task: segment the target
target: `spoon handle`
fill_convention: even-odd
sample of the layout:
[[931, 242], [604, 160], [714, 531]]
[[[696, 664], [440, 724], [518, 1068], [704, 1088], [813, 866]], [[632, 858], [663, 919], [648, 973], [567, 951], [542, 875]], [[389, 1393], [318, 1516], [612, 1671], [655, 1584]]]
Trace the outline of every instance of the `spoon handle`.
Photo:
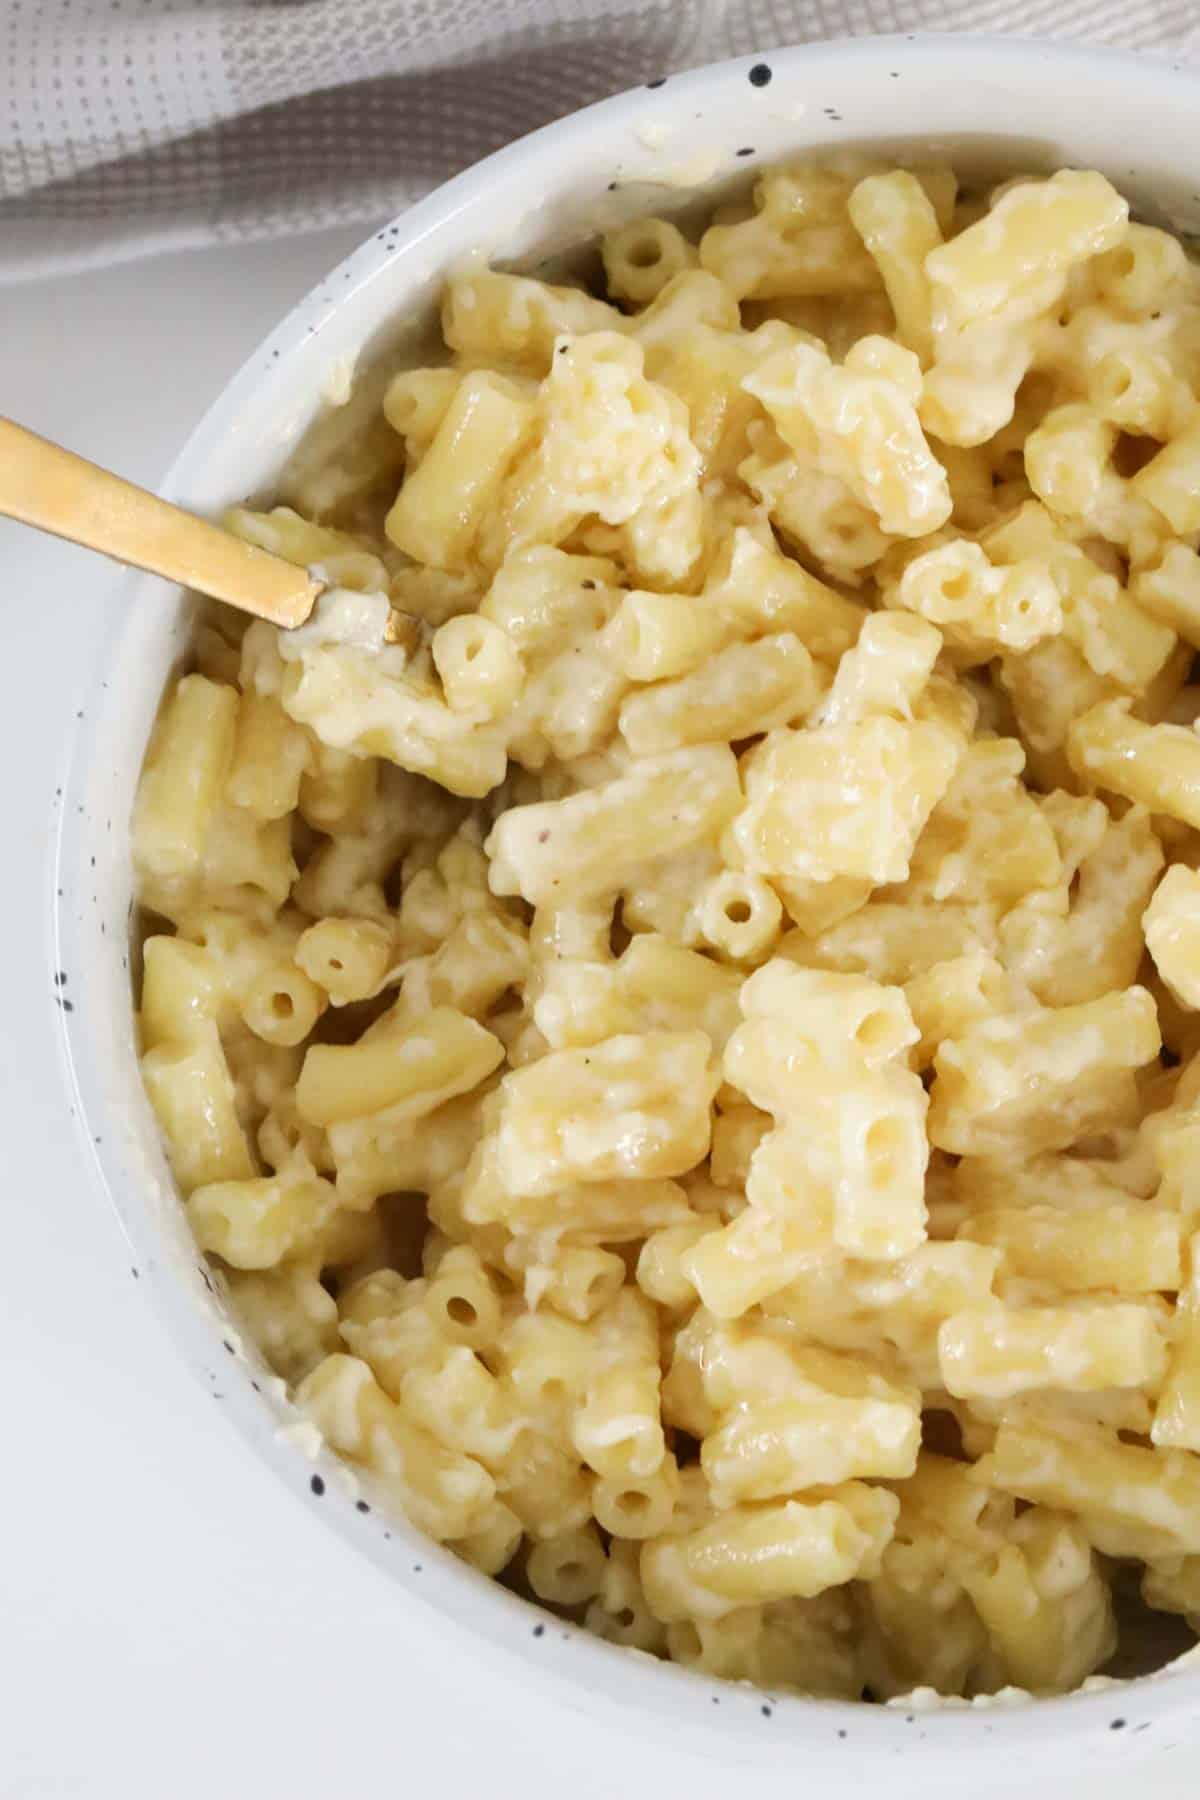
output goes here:
[[299, 625], [308, 617], [322, 586], [308, 571], [247, 543], [6, 419], [0, 417], [0, 513], [201, 592], [286, 628]]

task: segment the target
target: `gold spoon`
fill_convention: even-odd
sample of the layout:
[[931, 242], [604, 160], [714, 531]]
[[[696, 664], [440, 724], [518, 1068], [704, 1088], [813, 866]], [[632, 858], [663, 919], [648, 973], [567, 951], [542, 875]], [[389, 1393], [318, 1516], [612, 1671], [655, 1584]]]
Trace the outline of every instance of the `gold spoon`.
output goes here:
[[[311, 573], [161, 499], [7, 419], [0, 417], [0, 513], [217, 599], [286, 629], [304, 624], [327, 585]], [[385, 633], [389, 642], [411, 643], [417, 621], [393, 610]]]

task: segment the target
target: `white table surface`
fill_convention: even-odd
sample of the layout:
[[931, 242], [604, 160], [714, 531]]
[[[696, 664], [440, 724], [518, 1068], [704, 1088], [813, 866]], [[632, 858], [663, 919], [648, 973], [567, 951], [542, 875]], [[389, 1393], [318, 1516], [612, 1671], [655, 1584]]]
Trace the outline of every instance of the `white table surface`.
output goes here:
[[[425, 1610], [414, 1610], [255, 1461], [186, 1369], [130, 1276], [130, 1257], [74, 1143], [60, 1079], [48, 933], [51, 801], [73, 712], [86, 692], [90, 655], [104, 630], [104, 565], [0, 520], [4, 636], [0, 667], [0, 751], [6, 820], [4, 1017], [0, 1027], [0, 1136], [5, 1224], [0, 1259], [0, 1796], [120, 1796], [122, 1800], [269, 1800], [392, 1792], [518, 1796], [525, 1800], [728, 1796], [731, 1780], [765, 1795], [795, 1793], [805, 1776], [795, 1759], [765, 1773], [724, 1769], [711, 1749], [652, 1748], [636, 1733], [590, 1722], [529, 1690], [518, 1669], [483, 1661]], [[201, 252], [0, 293], [0, 410], [149, 485], [159, 478], [209, 399], [279, 315], [351, 247], [357, 236], [341, 230], [282, 245]], [[1157, 1800], [1196, 1795], [1195, 1752], [1158, 1750], [1132, 1770], [1040, 1781], [1037, 1768], [993, 1753], [964, 1778], [976, 1794], [1023, 1792], [1032, 1800], [1115, 1800], [1136, 1781]], [[921, 1792], [922, 1772], [903, 1759], [886, 1770], [888, 1797]], [[832, 1800], [863, 1786], [861, 1772], [818, 1789]]]

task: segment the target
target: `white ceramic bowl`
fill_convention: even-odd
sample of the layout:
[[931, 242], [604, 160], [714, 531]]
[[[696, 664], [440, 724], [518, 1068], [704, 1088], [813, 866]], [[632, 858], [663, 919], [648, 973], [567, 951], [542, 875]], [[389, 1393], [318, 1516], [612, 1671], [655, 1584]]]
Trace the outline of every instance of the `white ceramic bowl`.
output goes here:
[[[995, 167], [1068, 164], [1103, 169], [1147, 215], [1200, 231], [1200, 79], [1165, 63], [1010, 38], [874, 38], [766, 53], [655, 83], [570, 116], [486, 160], [376, 234], [293, 311], [229, 383], [183, 451], [163, 486], [167, 496], [205, 514], [269, 486], [322, 404], [321, 396], [403, 321], [428, 311], [445, 269], [469, 251], [516, 259], [577, 244], [597, 229], [723, 183], [785, 155], [859, 142], [905, 146]], [[128, 817], [148, 730], [167, 675], [187, 640], [188, 609], [146, 578], [125, 578], [111, 599], [111, 645], [87, 700], [62, 815], [57, 904], [57, 961], [70, 1079], [94, 1164], [128, 1236], [134, 1275], [154, 1297], [201, 1380], [218, 1390], [241, 1431], [284, 1481], [409, 1592], [457, 1621], [476, 1639], [522, 1656], [531, 1679], [565, 1681], [564, 1698], [590, 1706], [623, 1706], [630, 1722], [665, 1737], [719, 1734], [724, 1754], [741, 1762], [801, 1749], [810, 1768], [826, 1759], [918, 1753], [925, 1769], [960, 1769], [964, 1752], [1036, 1747], [1042, 1772], [1048, 1755], [1109, 1757], [1131, 1747], [1181, 1739], [1200, 1710], [1200, 1667], [1177, 1668], [1131, 1684], [1059, 1700], [919, 1711], [762, 1696], [610, 1647], [533, 1609], [373, 1507], [365, 1512], [344, 1472], [297, 1422], [281, 1390], [223, 1316], [191, 1240], [140, 1084], [135, 1054], [128, 951], [132, 901]]]

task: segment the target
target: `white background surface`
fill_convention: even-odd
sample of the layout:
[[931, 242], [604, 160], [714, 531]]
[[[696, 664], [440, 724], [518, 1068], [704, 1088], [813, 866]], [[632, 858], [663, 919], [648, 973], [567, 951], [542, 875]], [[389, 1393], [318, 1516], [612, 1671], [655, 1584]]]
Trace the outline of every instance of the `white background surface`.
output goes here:
[[[432, 1791], [439, 1797], [727, 1800], [731, 1788], [835, 1800], [863, 1790], [863, 1771], [814, 1785], [794, 1758], [768, 1771], [722, 1769], [710, 1746], [651, 1748], [636, 1731], [596, 1725], [529, 1691], [519, 1668], [476, 1660], [473, 1648], [395, 1592], [253, 1459], [182, 1364], [132, 1277], [124, 1242], [76, 1147], [60, 1078], [49, 932], [51, 801], [104, 622], [105, 564], [0, 520], [4, 636], [0, 662], [0, 752], [5, 813], [4, 1008], [0, 1025], [0, 1170], [4, 1176], [0, 1285], [0, 1797], [114, 1796], [124, 1800], [287, 1800]], [[154, 484], [202, 410], [265, 330], [355, 242], [344, 230], [281, 245], [196, 254], [0, 293], [0, 409], [137, 480]], [[1195, 1800], [1197, 1752], [1152, 1750], [1138, 1766], [1062, 1779], [994, 1748], [960, 1780], [972, 1793], [1042, 1800], [1123, 1800], [1135, 1784], [1155, 1800]], [[896, 1800], [924, 1789], [920, 1759], [900, 1758], [870, 1784]]]

